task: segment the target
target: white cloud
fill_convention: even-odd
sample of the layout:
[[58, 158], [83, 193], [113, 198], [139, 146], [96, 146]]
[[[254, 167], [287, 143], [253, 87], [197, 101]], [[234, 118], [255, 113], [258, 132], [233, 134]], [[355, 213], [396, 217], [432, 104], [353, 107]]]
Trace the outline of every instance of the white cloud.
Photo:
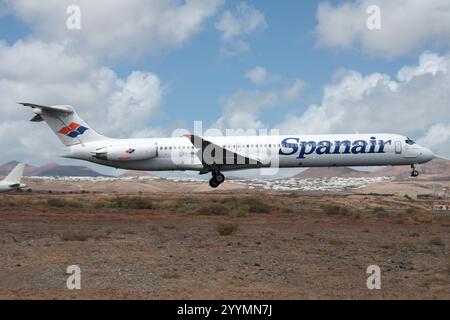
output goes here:
[[280, 105], [283, 103], [295, 101], [299, 99], [303, 88], [303, 82], [299, 80], [296, 80], [289, 86], [280, 90], [255, 90], [251, 91], [243, 90], [239, 90], [229, 96], [223, 97], [221, 101], [224, 107], [223, 115], [213, 124], [213, 128], [218, 128], [222, 130], [227, 129], [252, 129], [263, 128], [264, 124], [259, 119], [259, 115], [262, 108]]
[[30, 40], [20, 41], [10, 46], [0, 43], [0, 108], [2, 115], [0, 119], [1, 146], [7, 150], [9, 155], [19, 159], [27, 156], [33, 156], [35, 160], [41, 159], [50, 160], [55, 154], [54, 150], [59, 149], [59, 142], [45, 125], [28, 122], [32, 115], [28, 109], [17, 105], [17, 100], [51, 105], [60, 104], [71, 104], [90, 125], [101, 133], [115, 137], [126, 137], [146, 128], [151, 117], [157, 115], [161, 107], [164, 89], [157, 75], [150, 72], [133, 72], [123, 80], [111, 69], [90, 63], [73, 54], [68, 47], [62, 44], [46, 44], [38, 40]]
[[250, 50], [250, 45], [241, 39], [242, 37], [247, 36], [255, 32], [264, 30], [267, 26], [264, 14], [258, 10], [253, 6], [243, 2], [238, 4], [234, 13], [228, 10], [224, 12], [221, 18], [216, 24], [217, 29], [222, 32], [222, 37], [224, 45], [220, 50], [222, 54], [229, 57], [241, 54]]
[[264, 14], [251, 5], [243, 2], [236, 7], [236, 12], [234, 13], [228, 10], [224, 12], [222, 18], [216, 23], [216, 28], [221, 31], [223, 36], [224, 40], [228, 41], [239, 36], [243, 35], [247, 35], [252, 33], [256, 31], [265, 29], [267, 25]]
[[257, 85], [262, 85], [277, 81], [281, 78], [277, 75], [272, 74], [267, 71], [264, 67], [258, 66], [248, 71], [244, 76], [244, 77], [252, 82]]
[[[317, 133], [379, 132], [391, 132], [419, 136], [430, 130], [427, 136], [434, 138], [450, 121], [449, 105], [450, 97], [450, 71], [448, 67], [450, 60], [450, 55], [441, 56], [430, 53], [423, 53], [420, 58], [418, 66], [404, 66], [398, 73], [397, 79], [391, 79], [387, 74], [375, 73], [366, 75], [350, 70], [341, 70], [336, 76], [333, 82], [325, 87], [322, 102], [318, 105], [311, 105], [300, 115], [290, 115], [276, 127], [284, 132]], [[450, 148], [437, 142], [435, 152], [445, 152], [450, 155]], [[441, 123], [444, 127], [438, 126], [431, 130], [436, 123]]]
[[[72, 48], [102, 57], [116, 57], [121, 55], [136, 56], [146, 53], [156, 53], [162, 50], [177, 48], [183, 44], [202, 29], [206, 20], [215, 14], [218, 8], [223, 4], [224, 0], [195, 0], [181, 1], [177, 0], [159, 1], [153, 0], [149, 1], [131, 0], [126, 1], [114, 0], [49, 0], [43, 1], [13, 0], [3, 0], [3, 4], [9, 8], [23, 21], [31, 25], [35, 37], [39, 37], [47, 42], [70, 40]], [[69, 16], [66, 12], [68, 5], [78, 5], [81, 10], [81, 30], [70, 30], [66, 28], [66, 21]]]
[[[422, 46], [430, 41], [446, 48], [450, 45], [450, 4], [448, 0], [399, 0], [395, 1], [385, 0], [359, 0], [343, 2], [335, 5], [325, 2], [319, 5], [316, 15], [318, 22], [315, 32], [317, 36], [317, 46], [345, 49], [357, 47], [370, 54], [391, 57], [398, 57]], [[366, 9], [371, 5], [378, 5], [381, 10], [381, 30], [368, 30], [366, 23], [368, 16]]]
[[220, 53], [222, 56], [229, 57], [234, 57], [242, 54], [246, 52], [250, 51], [250, 47], [249, 43], [241, 40], [231, 43], [227, 44], [227, 46], [223, 47], [220, 48]]
[[424, 136], [418, 139], [417, 143], [421, 144], [439, 152], [438, 156], [442, 156], [448, 158], [450, 157], [450, 122], [444, 123], [439, 123], [434, 125], [430, 127]]

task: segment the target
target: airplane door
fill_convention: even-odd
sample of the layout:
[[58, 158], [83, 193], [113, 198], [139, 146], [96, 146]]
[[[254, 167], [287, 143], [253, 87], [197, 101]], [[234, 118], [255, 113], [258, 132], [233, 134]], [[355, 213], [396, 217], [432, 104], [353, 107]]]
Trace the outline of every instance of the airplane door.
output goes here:
[[396, 141], [395, 144], [395, 153], [397, 154], [401, 154], [402, 150], [402, 143], [400, 141]]

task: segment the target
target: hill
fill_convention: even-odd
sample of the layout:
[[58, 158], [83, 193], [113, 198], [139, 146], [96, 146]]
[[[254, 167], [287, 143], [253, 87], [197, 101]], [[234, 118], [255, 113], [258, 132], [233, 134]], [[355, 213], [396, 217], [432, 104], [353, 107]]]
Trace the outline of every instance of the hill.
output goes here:
[[[419, 165], [417, 167], [420, 173], [419, 179], [432, 180], [438, 181], [441, 180], [450, 180], [450, 160], [441, 158], [436, 158], [431, 161], [425, 164]], [[410, 166], [388, 166], [374, 172], [372, 176], [392, 176], [398, 179], [405, 179], [410, 177], [411, 170]]]
[[[27, 176], [67, 176], [90, 177], [98, 177], [107, 176], [96, 172], [96, 171], [84, 166], [73, 166], [61, 165], [52, 163], [40, 167], [36, 167], [31, 165], [26, 164], [24, 175]], [[16, 161], [12, 161], [0, 166], [0, 176], [5, 176], [11, 172], [11, 170], [19, 163]]]
[[314, 168], [309, 168], [298, 174], [293, 177], [296, 178], [312, 178], [333, 177], [364, 177], [370, 175], [370, 173], [365, 171], [361, 171], [353, 169], [346, 167], [312, 167]]
[[[5, 176], [9, 174], [19, 162], [17, 161], [11, 161], [9, 162], [4, 164], [0, 166], [0, 176]], [[24, 175], [29, 175], [37, 169], [37, 167], [30, 165], [26, 164], [24, 172]]]

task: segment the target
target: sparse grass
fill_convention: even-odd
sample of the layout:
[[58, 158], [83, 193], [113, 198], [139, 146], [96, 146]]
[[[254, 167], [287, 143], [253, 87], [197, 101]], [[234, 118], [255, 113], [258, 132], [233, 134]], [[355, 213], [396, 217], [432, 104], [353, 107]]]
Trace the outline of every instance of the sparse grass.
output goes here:
[[69, 230], [62, 232], [59, 236], [61, 240], [66, 241], [87, 241], [90, 239], [99, 240], [108, 238], [110, 234], [110, 232], [106, 231], [106, 234], [92, 232], [88, 232], [79, 230]]
[[335, 215], [348, 216], [352, 214], [352, 212], [346, 207], [341, 206], [337, 205], [321, 205], [321, 207], [324, 213], [328, 215]]
[[7, 199], [1, 199], [0, 202], [0, 207], [13, 207], [17, 205], [17, 203]]
[[200, 206], [197, 208], [196, 213], [204, 215], [228, 215], [230, 211], [230, 208], [222, 204], [218, 203], [209, 203]]
[[69, 231], [64, 231], [64, 232], [60, 234], [60, 239], [64, 241], [87, 241], [89, 238], [89, 234], [86, 233], [82, 231], [68, 230]]
[[397, 246], [393, 243], [388, 243], [387, 242], [379, 244], [379, 247], [383, 249], [395, 249], [396, 247]]
[[179, 279], [181, 276], [177, 273], [174, 271], [170, 271], [163, 273], [161, 276], [162, 278], [167, 279]]
[[372, 208], [372, 213], [376, 215], [378, 219], [379, 218], [385, 218], [389, 216], [389, 215], [385, 208], [383, 207], [377, 206]]
[[225, 236], [234, 234], [238, 229], [238, 224], [232, 223], [227, 223], [221, 222], [216, 225], [216, 230], [221, 236]]
[[450, 276], [450, 254], [447, 259], [447, 272]]
[[417, 209], [413, 207], [409, 207], [405, 212], [408, 214], [413, 214], [417, 212]]
[[47, 205], [50, 207], [62, 208], [66, 207], [75, 208], [79, 208], [83, 207], [83, 203], [81, 201], [75, 200], [70, 200], [59, 198], [53, 198], [47, 200]]
[[334, 246], [346, 246], [347, 244], [347, 242], [342, 240], [336, 239], [331, 239], [330, 241], [329, 239], [329, 244], [333, 245]]
[[175, 225], [171, 224], [166, 224], [162, 225], [162, 228], [170, 230], [174, 230], [177, 229]]
[[246, 217], [248, 215], [248, 211], [247, 208], [239, 207], [235, 208], [234, 208], [230, 211], [229, 215], [233, 217]]
[[432, 245], [439, 246], [443, 246], [445, 245], [441, 238], [437, 237], [434, 237], [430, 239], [429, 244]]
[[146, 209], [150, 210], [155, 208], [155, 204], [152, 200], [142, 197], [116, 197], [109, 200], [99, 202], [100, 207], [110, 208], [127, 209], [135, 209], [142, 210]]
[[161, 231], [158, 226], [152, 226], [150, 229], [150, 234], [154, 236], [158, 236], [158, 237], [162, 235]]

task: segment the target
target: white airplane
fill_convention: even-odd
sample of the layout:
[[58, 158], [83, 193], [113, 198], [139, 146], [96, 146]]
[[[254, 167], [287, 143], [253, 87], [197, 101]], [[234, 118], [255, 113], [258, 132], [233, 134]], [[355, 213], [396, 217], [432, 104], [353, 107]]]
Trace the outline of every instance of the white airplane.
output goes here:
[[25, 166], [24, 164], [18, 164], [9, 174], [4, 180], [0, 181], [0, 193], [2, 192], [6, 192], [14, 190], [17, 190], [26, 187], [26, 184], [22, 184], [21, 181], [23, 174], [23, 173]]
[[84, 160], [103, 165], [122, 169], [150, 171], [193, 170], [203, 174], [211, 172], [210, 186], [215, 188], [225, 181], [222, 171], [272, 167], [285, 168], [300, 167], [365, 166], [410, 165], [412, 169], [411, 176], [415, 177], [419, 174], [414, 165], [431, 161], [435, 156], [430, 150], [417, 144], [409, 138], [398, 134], [382, 134], [294, 135], [240, 136], [201, 137], [197, 135], [188, 135], [180, 137], [137, 139], [115, 139], [100, 135], [85, 123], [78, 115], [73, 107], [68, 105], [46, 106], [28, 103], [19, 103], [31, 108], [35, 115], [31, 122], [45, 121], [68, 149], [68, 153], [62, 157]]

